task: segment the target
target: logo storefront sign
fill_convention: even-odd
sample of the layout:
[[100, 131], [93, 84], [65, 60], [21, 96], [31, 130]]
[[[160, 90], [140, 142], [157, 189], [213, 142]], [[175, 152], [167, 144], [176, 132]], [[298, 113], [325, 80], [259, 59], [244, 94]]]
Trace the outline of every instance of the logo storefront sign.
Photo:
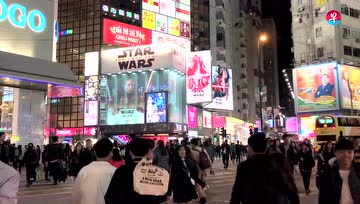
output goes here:
[[0, 0], [0, 8], [1, 6], [0, 15], [0, 22], [1, 22], [7, 19], [13, 26], [17, 27], [24, 28], [28, 27], [35, 32], [41, 32], [45, 30], [47, 24], [45, 15], [41, 12], [38, 10], [30, 10], [30, 11], [25, 7], [19, 4], [13, 4], [8, 6], [4, 0]]
[[152, 32], [149, 30], [126, 24], [108, 19], [104, 19], [103, 24], [103, 39], [104, 43], [108, 44], [112, 44], [124, 46], [131, 46], [144, 45], [151, 44], [152, 36]]
[[115, 73], [123, 71], [131, 71], [144, 69], [157, 68], [169, 68], [173, 67], [172, 54], [172, 48], [169, 48], [169, 46], [160, 46], [158, 45], [154, 46], [148, 45], [150, 46], [141, 46], [124, 48], [105, 50], [102, 53], [102, 74], [107, 73]]

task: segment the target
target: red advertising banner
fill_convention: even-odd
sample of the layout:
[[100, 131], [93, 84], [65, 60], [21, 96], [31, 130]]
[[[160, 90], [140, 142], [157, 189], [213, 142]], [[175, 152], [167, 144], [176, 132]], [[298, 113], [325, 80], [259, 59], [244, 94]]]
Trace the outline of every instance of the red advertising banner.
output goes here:
[[143, 45], [147, 45], [152, 43], [152, 32], [149, 30], [134, 26], [116, 21], [108, 19], [104, 19], [103, 22], [103, 42], [106, 44], [111, 44], [123, 46], [125, 47]]
[[225, 121], [225, 117], [221, 117], [215, 116], [217, 117], [212, 117], [212, 127], [215, 128], [225, 127], [226, 122]]
[[181, 21], [180, 22], [180, 36], [183, 37], [190, 38], [190, 31], [191, 33], [190, 27], [190, 23], [185, 22]]

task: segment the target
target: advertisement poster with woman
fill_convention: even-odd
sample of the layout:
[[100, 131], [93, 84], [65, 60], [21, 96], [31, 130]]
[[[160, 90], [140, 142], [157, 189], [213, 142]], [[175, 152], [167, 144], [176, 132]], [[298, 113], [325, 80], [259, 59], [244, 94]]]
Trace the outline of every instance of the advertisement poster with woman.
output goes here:
[[190, 104], [200, 103], [207, 102], [212, 102], [211, 89], [212, 91], [211, 84], [211, 51], [203, 51], [199, 52], [191, 52], [187, 58], [186, 67], [186, 85], [187, 103]]
[[340, 96], [342, 104], [342, 108], [347, 109], [351, 109], [351, 97], [352, 99], [353, 105], [353, 109], [358, 110], [360, 110], [360, 68], [350, 66], [346, 65], [340, 65]]
[[146, 93], [146, 123], [163, 123], [167, 122], [167, 93], [165, 92], [156, 92], [154, 93]]
[[223, 68], [217, 66], [213, 66], [212, 69], [212, 90], [213, 100], [210, 104], [205, 107], [211, 109], [229, 110], [233, 110], [233, 94], [232, 75], [232, 71], [231, 69]]
[[328, 63], [324, 64], [312, 65], [295, 69], [294, 72], [294, 77], [296, 98], [295, 102], [297, 106], [297, 112], [307, 112], [327, 110], [337, 109], [338, 105], [337, 101], [336, 76], [335, 67], [336, 69], [336, 63]]

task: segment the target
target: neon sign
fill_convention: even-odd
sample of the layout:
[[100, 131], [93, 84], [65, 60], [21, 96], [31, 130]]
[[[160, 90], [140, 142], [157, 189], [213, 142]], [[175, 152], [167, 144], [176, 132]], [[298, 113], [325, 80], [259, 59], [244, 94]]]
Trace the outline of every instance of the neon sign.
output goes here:
[[329, 24], [333, 26], [340, 24], [342, 17], [340, 12], [336, 10], [332, 10], [328, 12], [326, 16], [326, 19], [328, 23]]
[[43, 13], [38, 10], [32, 10], [28, 12], [27, 8], [19, 4], [13, 4], [9, 6], [8, 6], [4, 0], [0, 0], [0, 8], [1, 6], [0, 15], [0, 22], [4, 21], [6, 18], [13, 26], [17, 27], [24, 28], [28, 25], [34, 32], [41, 32], [45, 30], [47, 24], [46, 19]]

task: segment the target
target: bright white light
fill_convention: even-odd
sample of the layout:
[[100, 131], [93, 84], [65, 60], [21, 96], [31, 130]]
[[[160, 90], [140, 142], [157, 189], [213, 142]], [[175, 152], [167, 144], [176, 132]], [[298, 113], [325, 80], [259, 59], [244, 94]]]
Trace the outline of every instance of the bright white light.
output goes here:
[[286, 77], [285, 81], [289, 82], [289, 79], [287, 78]]

